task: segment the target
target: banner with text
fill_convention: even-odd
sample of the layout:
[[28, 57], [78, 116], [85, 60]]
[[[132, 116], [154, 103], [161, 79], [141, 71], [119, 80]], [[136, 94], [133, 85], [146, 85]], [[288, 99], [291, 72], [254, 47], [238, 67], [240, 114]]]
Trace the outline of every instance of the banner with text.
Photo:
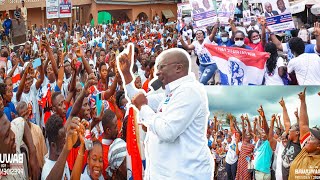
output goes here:
[[48, 19], [59, 18], [59, 1], [57, 0], [46, 0], [46, 18]]
[[262, 0], [262, 3], [264, 11], [264, 15], [266, 18], [266, 22], [268, 27], [271, 31], [272, 32], [277, 32], [286, 30], [290, 30], [295, 28], [290, 8], [289, 1], [287, 0]]
[[236, 9], [237, 0], [229, 0], [225, 1], [222, 1], [220, 4], [220, 5], [217, 10], [217, 16], [220, 22], [220, 24], [229, 24], [229, 22], [228, 22], [230, 18], [234, 18], [234, 14]]
[[62, 18], [67, 18], [72, 16], [72, 9], [71, 0], [62, 0], [59, 5], [59, 17]]
[[195, 24], [195, 28], [201, 28], [206, 26], [210, 26], [214, 25], [217, 21], [216, 11], [215, 13], [213, 2], [208, 0], [203, 1], [195, 0], [191, 0], [189, 1], [192, 9], [192, 17]]

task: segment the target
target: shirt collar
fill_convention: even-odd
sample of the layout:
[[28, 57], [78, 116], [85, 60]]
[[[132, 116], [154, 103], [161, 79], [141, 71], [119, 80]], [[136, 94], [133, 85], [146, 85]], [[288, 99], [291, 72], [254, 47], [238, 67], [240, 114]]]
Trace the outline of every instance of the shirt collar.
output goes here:
[[105, 145], [112, 145], [110, 144], [114, 141], [113, 140], [107, 139], [102, 139], [102, 144]]
[[195, 80], [195, 76], [194, 73], [189, 73], [189, 74], [176, 80], [171, 82], [165, 86], [165, 91], [167, 96], [168, 95], [174, 90], [182, 84], [186, 82], [190, 82]]

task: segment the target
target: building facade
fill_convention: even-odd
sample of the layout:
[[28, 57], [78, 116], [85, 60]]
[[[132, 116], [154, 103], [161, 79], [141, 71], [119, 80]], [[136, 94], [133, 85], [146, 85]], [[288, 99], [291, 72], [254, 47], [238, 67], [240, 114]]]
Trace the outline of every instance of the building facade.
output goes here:
[[[25, 6], [27, 7], [28, 17], [27, 23], [30, 28], [32, 25], [36, 24], [37, 26], [42, 25], [47, 25], [53, 21], [58, 22], [65, 22], [69, 24], [76, 22], [81, 24], [90, 23], [98, 24], [98, 19], [100, 24], [103, 22], [107, 23], [107, 21], [119, 21], [128, 20], [132, 21], [137, 19], [152, 20], [156, 14], [162, 19], [171, 20], [175, 20], [177, 12], [177, 2], [179, 1], [173, 0], [104, 0], [72, 0], [72, 18], [46, 19], [46, 0], [25, 0]], [[12, 17], [17, 5], [20, 9], [22, 7], [21, 0], [0, 0], [0, 13], [9, 12], [11, 18]]]

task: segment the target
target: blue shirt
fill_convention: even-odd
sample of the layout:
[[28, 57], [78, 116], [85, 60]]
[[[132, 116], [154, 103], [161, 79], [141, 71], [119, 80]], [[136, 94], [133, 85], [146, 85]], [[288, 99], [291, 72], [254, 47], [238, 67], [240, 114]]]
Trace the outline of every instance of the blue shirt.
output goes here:
[[9, 35], [9, 30], [12, 26], [12, 20], [10, 19], [6, 19], [3, 23], [3, 27], [5, 31], [5, 35]]
[[4, 108], [4, 112], [6, 115], [9, 121], [11, 122], [13, 119], [11, 115], [11, 112], [15, 114], [17, 114], [17, 112], [13, 103], [11, 102], [5, 107]]
[[[261, 144], [256, 150], [255, 163], [254, 168], [255, 166], [255, 170], [268, 174], [270, 174], [271, 170], [272, 151], [270, 144], [268, 140], [262, 142], [258, 142], [258, 144], [261, 143]], [[261, 139], [260, 141], [262, 141]]]
[[[314, 49], [315, 45], [316, 44], [305, 44], [305, 48], [304, 52], [307, 53], [315, 53]], [[286, 43], [287, 48], [288, 50], [287, 54], [288, 56], [288, 60], [292, 60], [290, 59], [294, 58], [294, 56], [291, 51], [289, 44], [290, 43]]]
[[234, 46], [234, 41], [233, 41], [230, 39], [229, 38], [227, 42], [223, 42], [221, 38], [215, 38], [217, 39], [216, 44], [217, 42], [218, 46], [222, 46], [231, 47], [233, 44]]

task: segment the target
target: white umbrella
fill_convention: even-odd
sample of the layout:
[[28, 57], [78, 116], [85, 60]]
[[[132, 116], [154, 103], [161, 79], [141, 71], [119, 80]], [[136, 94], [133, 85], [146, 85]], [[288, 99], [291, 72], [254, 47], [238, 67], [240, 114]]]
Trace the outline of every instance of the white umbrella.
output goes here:
[[311, 13], [315, 15], [320, 15], [320, 4], [316, 4], [314, 5], [313, 5], [311, 9]]
[[305, 5], [311, 5], [320, 4], [320, 0], [306, 0]]
[[303, 2], [299, 2], [290, 6], [291, 10], [291, 13], [294, 14], [302, 12], [305, 10], [305, 1], [301, 1]]

